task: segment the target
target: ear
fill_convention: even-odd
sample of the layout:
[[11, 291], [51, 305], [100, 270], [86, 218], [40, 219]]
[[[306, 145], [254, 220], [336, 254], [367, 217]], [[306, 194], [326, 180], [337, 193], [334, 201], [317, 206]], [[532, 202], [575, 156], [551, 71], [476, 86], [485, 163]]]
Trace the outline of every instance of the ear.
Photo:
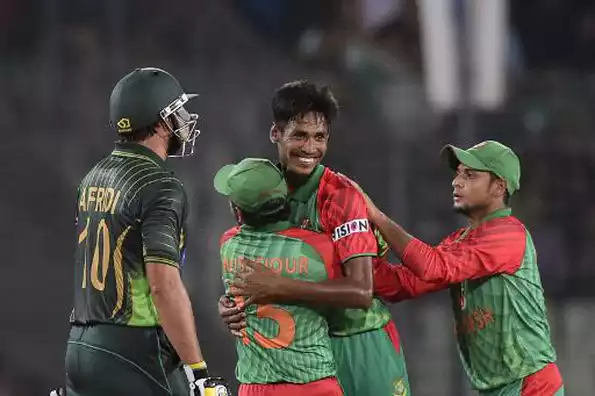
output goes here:
[[275, 144], [276, 143], [279, 141], [280, 135], [281, 133], [278, 126], [274, 123], [273, 123], [270, 129], [269, 135], [271, 143]]
[[243, 224], [243, 221], [241, 211], [239, 208], [230, 201], [230, 208], [236, 220], [238, 226]]
[[506, 181], [502, 179], [498, 179], [497, 182], [497, 189], [496, 191], [498, 195], [505, 196], [507, 190]]
[[168, 136], [173, 130], [167, 121], [161, 120], [156, 123], [156, 124], [154, 128], [157, 135], [164, 137]]

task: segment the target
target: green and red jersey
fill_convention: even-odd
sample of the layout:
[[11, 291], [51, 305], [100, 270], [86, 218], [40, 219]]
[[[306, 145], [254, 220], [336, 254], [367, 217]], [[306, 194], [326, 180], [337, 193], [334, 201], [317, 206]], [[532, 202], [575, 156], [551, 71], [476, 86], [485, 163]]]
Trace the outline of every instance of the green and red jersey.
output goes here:
[[464, 367], [474, 388], [480, 390], [493, 389], [535, 373], [557, 359], [551, 340], [544, 295], [537, 264], [537, 255], [530, 233], [518, 219], [512, 216], [510, 209], [504, 209], [491, 214], [478, 227], [461, 229], [446, 237], [437, 247], [432, 247], [414, 238], [404, 250], [402, 257], [403, 266], [390, 266], [385, 263], [377, 263], [375, 270], [376, 293], [390, 301], [398, 301], [441, 289], [450, 288], [459, 350]]
[[[352, 184], [347, 178], [319, 164], [310, 176], [307, 182], [292, 191], [290, 196], [291, 222], [294, 226], [326, 234], [331, 236], [338, 259], [336, 263], [337, 271], [342, 271], [342, 264], [353, 258], [364, 256], [377, 257], [379, 249], [379, 243], [367, 218], [367, 209], [364, 197]], [[387, 324], [391, 318], [390, 312], [380, 299], [375, 298], [371, 308], [367, 310], [357, 309], [333, 310], [328, 318], [331, 336], [346, 336], [381, 328]]]
[[[237, 341], [238, 362], [236, 368], [236, 376], [242, 384], [290, 383], [307, 383], [336, 375], [336, 366], [330, 343], [328, 323], [325, 316], [326, 310], [297, 305], [270, 304], [246, 307], [247, 327], [241, 340]], [[241, 270], [242, 258], [247, 258], [259, 262], [281, 275], [290, 278], [314, 282], [326, 280], [335, 276], [335, 254], [331, 240], [327, 235], [291, 227], [288, 221], [265, 227], [253, 228], [245, 225], [228, 230], [221, 239], [220, 253], [222, 262], [223, 280], [228, 295], [230, 291], [230, 283], [236, 271]]]
[[144, 264], [150, 262], [179, 267], [184, 259], [185, 245], [184, 231], [187, 214], [187, 197], [182, 183], [167, 169], [163, 160], [150, 149], [135, 143], [117, 144], [113, 152], [94, 166], [83, 179], [78, 187], [77, 208], [77, 240], [74, 270], [74, 308], [70, 319], [73, 324], [86, 324], [107, 323], [131, 326], [148, 327], [160, 326], [160, 321], [152, 300]]

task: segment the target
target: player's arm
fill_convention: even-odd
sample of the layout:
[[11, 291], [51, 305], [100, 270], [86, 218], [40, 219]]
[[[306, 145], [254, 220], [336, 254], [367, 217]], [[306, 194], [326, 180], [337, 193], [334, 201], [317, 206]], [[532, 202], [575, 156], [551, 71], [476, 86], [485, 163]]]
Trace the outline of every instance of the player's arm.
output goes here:
[[179, 266], [181, 258], [180, 245], [181, 231], [184, 219], [185, 194], [181, 185], [177, 180], [172, 179], [153, 184], [147, 194], [151, 196], [143, 204], [141, 222], [145, 266], [154, 305], [157, 309], [161, 324], [166, 334], [182, 361], [193, 368], [206, 367], [198, 341], [193, 313], [190, 300], [181, 278]]
[[449, 284], [441, 282], [429, 282], [422, 280], [418, 277], [408, 268], [401, 264], [392, 264], [385, 258], [378, 258], [374, 260], [374, 294], [389, 302], [397, 302], [417, 297], [447, 288]]
[[245, 305], [256, 303], [285, 303], [289, 304], [306, 303], [337, 308], [357, 308], [366, 309], [370, 307], [372, 302], [373, 288], [372, 262], [371, 257], [356, 257], [347, 261], [344, 266], [345, 277], [317, 282], [302, 281], [281, 276], [269, 269], [256, 262], [245, 261], [245, 266], [251, 271], [244, 277], [240, 276], [234, 285], [234, 295], [248, 295]]
[[239, 275], [241, 279], [234, 285], [237, 293], [249, 297], [245, 303], [309, 303], [331, 307], [350, 308], [370, 308], [373, 297], [373, 266], [372, 259], [377, 253], [376, 240], [367, 219], [365, 201], [359, 192], [351, 185], [334, 191], [328, 196], [324, 197], [320, 212], [321, 221], [325, 230], [333, 234], [333, 241], [337, 256], [342, 265], [344, 276], [319, 282], [308, 282], [277, 276], [267, 269], [252, 263], [246, 263], [253, 271]]
[[521, 224], [500, 223], [489, 228], [476, 237], [474, 241], [461, 243], [443, 243], [435, 248], [410, 235], [404, 229], [379, 211], [372, 219], [379, 229], [393, 251], [401, 255], [401, 260], [416, 276], [426, 281], [450, 284], [497, 274], [506, 273], [511, 274], [518, 270], [525, 247], [525, 230]]

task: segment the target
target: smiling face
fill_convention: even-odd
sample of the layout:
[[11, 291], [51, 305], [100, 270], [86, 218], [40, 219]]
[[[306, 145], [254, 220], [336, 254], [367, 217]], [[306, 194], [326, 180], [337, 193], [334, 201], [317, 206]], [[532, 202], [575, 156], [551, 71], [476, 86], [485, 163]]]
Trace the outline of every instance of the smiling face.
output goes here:
[[506, 194], [506, 183], [501, 179], [496, 177], [489, 172], [475, 170], [459, 163], [452, 182], [453, 190], [453, 207], [455, 211], [470, 217], [479, 212], [490, 212], [494, 207], [503, 206]]
[[328, 124], [324, 116], [321, 113], [310, 112], [291, 120], [283, 127], [279, 126], [275, 126], [273, 132], [273, 136], [276, 142], [280, 161], [286, 171], [300, 177], [308, 176], [322, 160], [327, 150], [329, 134]]

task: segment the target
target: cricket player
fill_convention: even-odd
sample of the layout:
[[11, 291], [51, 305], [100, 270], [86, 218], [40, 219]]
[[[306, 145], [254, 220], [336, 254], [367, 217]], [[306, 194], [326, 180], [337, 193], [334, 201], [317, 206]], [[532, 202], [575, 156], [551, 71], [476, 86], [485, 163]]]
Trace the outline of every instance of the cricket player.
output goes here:
[[186, 94], [176, 79], [164, 70], [153, 68], [140, 68], [126, 75], [115, 85], [110, 98], [110, 120], [120, 139], [113, 151], [92, 168], [79, 185], [77, 200], [77, 242], [74, 271], [74, 308], [71, 315], [71, 328], [66, 351], [66, 394], [70, 396], [205, 395], [206, 389], [221, 388], [220, 394], [226, 395], [227, 388], [223, 380], [210, 377], [198, 343], [191, 303], [180, 275], [180, 269], [185, 257], [185, 225], [187, 213], [187, 197], [181, 181], [166, 168], [165, 161], [170, 156], [187, 156], [191, 154], [198, 134], [197, 115], [189, 113], [184, 106], [194, 95]]
[[[327, 235], [294, 227], [289, 222], [288, 189], [281, 171], [271, 162], [265, 159], [247, 158], [235, 165], [224, 166], [217, 174], [214, 181], [216, 190], [230, 199], [235, 211], [242, 219], [243, 224], [226, 231], [221, 239], [221, 253], [223, 276], [226, 294], [231, 295], [231, 284], [237, 272], [243, 269], [244, 259], [250, 259], [269, 268], [280, 276], [312, 282], [323, 281], [335, 276], [335, 253], [331, 239]], [[247, 326], [237, 344], [238, 360], [236, 370], [237, 377], [241, 384], [239, 396], [342, 396], [343, 392], [336, 377], [336, 366], [331, 347], [328, 326], [323, 310], [296, 305], [260, 304], [251, 305], [246, 301]], [[245, 304], [240, 297], [234, 297], [235, 304]]]
[[[354, 309], [336, 309], [328, 318], [333, 351], [337, 364], [339, 380], [347, 396], [369, 395], [390, 396], [410, 395], [406, 368], [397, 330], [387, 307], [373, 295], [373, 261], [379, 254], [378, 244], [367, 218], [365, 199], [347, 178], [320, 164], [327, 150], [331, 124], [337, 113], [337, 102], [328, 88], [321, 88], [306, 81], [297, 81], [283, 85], [276, 93], [272, 101], [274, 123], [270, 132], [270, 139], [277, 146], [281, 168], [289, 185], [290, 222], [294, 226], [328, 235], [332, 240], [337, 256], [337, 264], [344, 277], [318, 282], [306, 282], [285, 277], [271, 277], [264, 271], [246, 271], [240, 273], [241, 280], [233, 294], [247, 297], [254, 303], [266, 302], [307, 304], [338, 308], [350, 307]], [[220, 301], [220, 313], [226, 323], [235, 334], [245, 326], [245, 313], [223, 297]]]
[[400, 255], [403, 266], [378, 266], [376, 276], [376, 291], [391, 301], [398, 301], [445, 288], [450, 289], [456, 326], [456, 333], [461, 360], [473, 387], [483, 396], [564, 396], [563, 380], [555, 363], [556, 355], [551, 340], [544, 295], [537, 264], [537, 256], [531, 235], [524, 225], [512, 215], [509, 200], [520, 187], [520, 165], [518, 157], [510, 148], [496, 141], [486, 141], [464, 150], [448, 144], [441, 153], [455, 173], [452, 184], [454, 209], [469, 219], [469, 226], [458, 230], [447, 237], [438, 246], [433, 247], [412, 236], [385, 215], [368, 199], [370, 220], [377, 226], [393, 251]]

